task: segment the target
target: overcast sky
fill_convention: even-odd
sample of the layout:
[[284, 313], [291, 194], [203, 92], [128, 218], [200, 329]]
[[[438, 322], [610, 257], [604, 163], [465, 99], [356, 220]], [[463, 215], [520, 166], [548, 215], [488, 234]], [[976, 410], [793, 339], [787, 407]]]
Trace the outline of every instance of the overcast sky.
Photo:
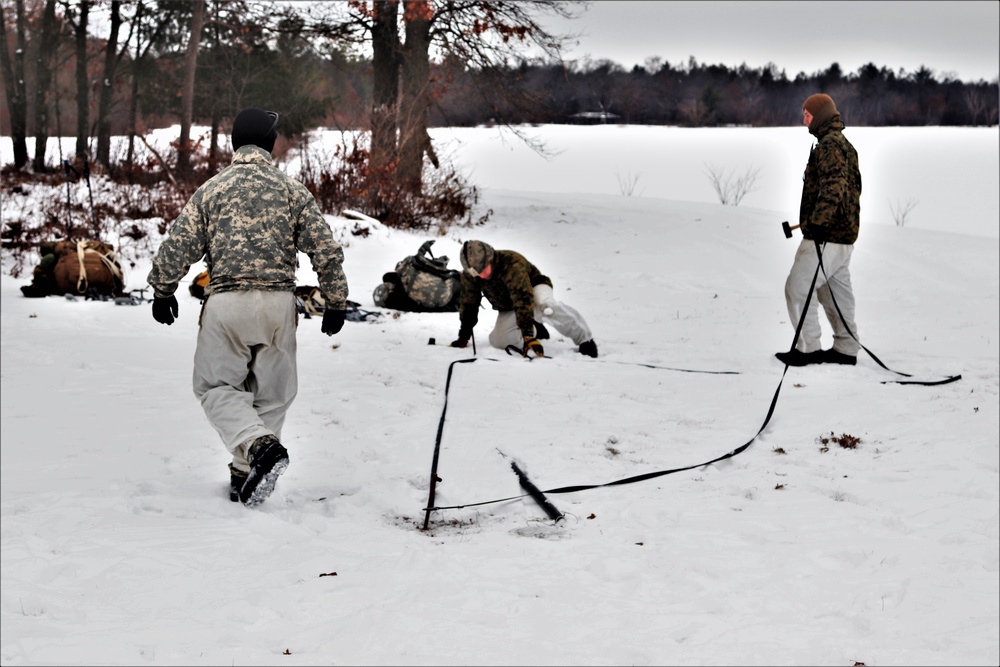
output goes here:
[[546, 18], [542, 23], [554, 33], [579, 33], [578, 44], [566, 48], [566, 59], [611, 60], [628, 69], [654, 55], [674, 65], [685, 63], [693, 56], [699, 63], [758, 68], [772, 62], [791, 79], [801, 72], [812, 74], [837, 62], [847, 74], [870, 62], [897, 72], [902, 68], [911, 73], [926, 65], [939, 78], [948, 73], [963, 81], [996, 80], [1000, 69], [1000, 4], [997, 0], [933, 2], [927, 1], [741, 1], [645, 1], [597, 0], [577, 19], [566, 21]]

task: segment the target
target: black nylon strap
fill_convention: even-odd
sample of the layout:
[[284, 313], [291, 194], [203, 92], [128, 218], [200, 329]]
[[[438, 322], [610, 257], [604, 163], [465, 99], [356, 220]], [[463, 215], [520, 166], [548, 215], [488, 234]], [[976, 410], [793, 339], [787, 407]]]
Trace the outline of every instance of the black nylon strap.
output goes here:
[[[534, 490], [541, 495], [570, 493], [599, 488], [618, 486], [647, 480], [707, 466], [733, 457], [748, 449], [765, 429], [773, 416], [784, 380], [789, 367], [786, 363], [783, 372], [770, 403], [767, 413], [759, 429], [747, 442], [733, 450], [706, 462], [687, 466], [645, 473], [601, 484], [587, 484], [567, 486], [541, 491]], [[460, 505], [434, 507], [433, 498], [439, 449], [444, 420], [444, 410], [439, 425], [432, 467], [431, 494], [426, 511], [424, 527], [426, 530], [431, 510], [461, 509], [516, 500], [533, 495], [529, 493], [503, 498]], [[820, 242], [815, 242], [819, 259], [801, 315], [796, 327], [790, 350], [794, 350], [800, 335], [820, 271], [829, 280], [822, 262], [822, 248]], [[889, 383], [910, 384], [930, 386], [950, 383], [962, 378], [960, 374], [937, 381], [882, 381], [883, 384]], [[445, 391], [445, 410], [452, 374], [452, 367], [457, 363], [475, 361], [476, 357], [453, 362], [449, 367]], [[885, 370], [907, 377], [911, 376], [888, 368], [869, 350], [858, 341], [859, 345]], [[857, 341], [855, 335], [847, 325], [839, 306], [831, 294], [837, 312], [851, 336]], [[713, 372], [666, 368], [647, 364], [634, 364], [641, 366], [686, 372], [709, 373]], [[719, 374], [737, 374], [734, 372], [715, 372]]]
[[[830, 296], [839, 317], [845, 328], [851, 336], [868, 355], [881, 367], [885, 370], [903, 377], [910, 378], [913, 375], [893, 370], [889, 368], [872, 352], [860, 342], [854, 333], [847, 324], [846, 320], [831, 291]], [[935, 381], [899, 380], [890, 380], [882, 381], [882, 384], [892, 383], [914, 385], [931, 386], [947, 384], [959, 380], [962, 376], [959, 374]], [[822, 270], [824, 276], [829, 283], [829, 278], [823, 265], [822, 258], [822, 251], [820, 243], [816, 241], [816, 247], [818, 258], [818, 269]]]
[[444, 426], [447, 409], [448, 398], [454, 365], [461, 363], [468, 363], [476, 361], [477, 357], [455, 360], [449, 365], [445, 388], [445, 398], [443, 407], [438, 426], [434, 452], [433, 454], [429, 488], [428, 509], [426, 510], [423, 528], [426, 530], [429, 522], [430, 512], [433, 507], [436, 490], [436, 483], [438, 479], [437, 470], [439, 458], [441, 440]]

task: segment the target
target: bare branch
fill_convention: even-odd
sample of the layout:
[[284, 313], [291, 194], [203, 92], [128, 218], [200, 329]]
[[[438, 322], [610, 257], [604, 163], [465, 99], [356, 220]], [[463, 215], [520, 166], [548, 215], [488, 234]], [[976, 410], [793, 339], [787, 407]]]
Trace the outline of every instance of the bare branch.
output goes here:
[[705, 172], [709, 179], [722, 205], [738, 206], [746, 195], [758, 189], [757, 182], [761, 167], [751, 165], [746, 167], [742, 175], [737, 176], [734, 168], [727, 173], [711, 164], [706, 164]]
[[908, 198], [905, 203], [897, 200], [895, 207], [890, 200], [889, 204], [892, 215], [896, 225], [901, 227], [905, 226], [908, 216], [919, 202], [916, 199]]

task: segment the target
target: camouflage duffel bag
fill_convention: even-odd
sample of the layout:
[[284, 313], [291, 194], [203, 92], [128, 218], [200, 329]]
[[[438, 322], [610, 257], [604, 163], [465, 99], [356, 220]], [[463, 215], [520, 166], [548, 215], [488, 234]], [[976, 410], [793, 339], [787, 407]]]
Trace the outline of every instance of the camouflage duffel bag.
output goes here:
[[377, 306], [400, 310], [418, 312], [457, 312], [461, 292], [460, 271], [448, 269], [448, 256], [434, 257], [430, 250], [433, 240], [429, 240], [422, 244], [417, 253], [398, 262], [394, 271], [384, 274], [383, 283], [376, 287], [373, 293], [373, 300]]

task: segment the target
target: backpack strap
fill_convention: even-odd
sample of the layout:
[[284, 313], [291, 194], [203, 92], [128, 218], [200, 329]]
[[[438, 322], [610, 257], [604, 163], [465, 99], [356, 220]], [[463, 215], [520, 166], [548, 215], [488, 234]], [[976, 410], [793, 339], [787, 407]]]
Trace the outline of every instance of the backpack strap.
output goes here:
[[91, 245], [92, 241], [77, 241], [77, 254], [79, 262], [79, 272], [77, 284], [77, 292], [83, 294], [88, 288], [88, 282], [84, 259], [87, 253], [96, 254], [109, 270], [113, 276], [118, 281], [124, 286], [124, 280], [122, 268], [115, 257], [113, 251], [105, 253], [101, 253]]

